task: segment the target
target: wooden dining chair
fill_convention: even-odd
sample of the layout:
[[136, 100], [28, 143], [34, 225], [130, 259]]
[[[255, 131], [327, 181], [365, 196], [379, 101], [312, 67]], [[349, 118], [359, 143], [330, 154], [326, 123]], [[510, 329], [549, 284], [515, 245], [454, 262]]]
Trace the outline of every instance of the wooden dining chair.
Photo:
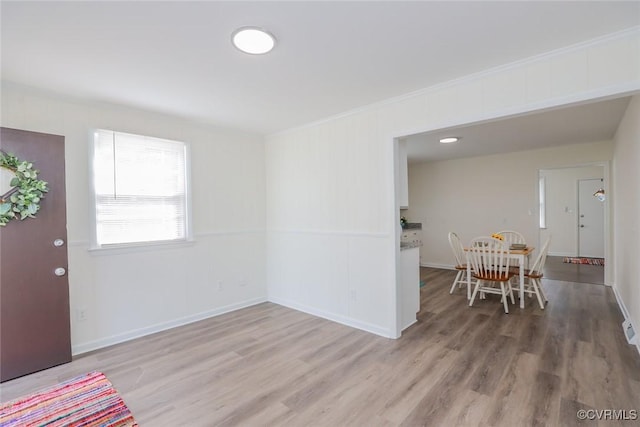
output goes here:
[[470, 299], [470, 289], [467, 274], [467, 262], [466, 260], [467, 256], [464, 250], [464, 248], [457, 234], [453, 232], [449, 232], [448, 237], [449, 243], [454, 254], [456, 263], [455, 268], [457, 273], [450, 290], [450, 294], [452, 294], [456, 287], [465, 286], [467, 289], [467, 299]]
[[536, 295], [538, 301], [541, 309], [545, 309], [545, 305], [548, 300], [544, 292], [541, 281], [543, 275], [543, 271], [551, 239], [550, 235], [543, 245], [537, 257], [532, 265], [530, 270], [525, 270], [524, 294]]
[[505, 230], [494, 233], [503, 237], [503, 241], [510, 246], [515, 243], [516, 244], [526, 244], [524, 236], [519, 232], [511, 230]]
[[[472, 269], [472, 276], [476, 281], [473, 292], [470, 299], [469, 306], [473, 305], [476, 296], [479, 292], [483, 295], [488, 293], [501, 295], [504, 306], [505, 313], [509, 313], [507, 297], [510, 297], [512, 305], [515, 301], [511, 284], [511, 278], [514, 274], [509, 270], [509, 245], [505, 242], [489, 237], [475, 237], [471, 242], [467, 252], [467, 257]], [[491, 285], [499, 285], [499, 288]]]
[[[499, 235], [502, 237], [502, 241], [506, 244], [508, 248], [513, 249], [512, 246], [513, 244], [526, 245], [525, 237], [519, 232], [511, 230], [501, 230], [493, 235]], [[512, 270], [519, 266], [512, 266]], [[528, 258], [527, 260], [527, 267], [528, 265]]]

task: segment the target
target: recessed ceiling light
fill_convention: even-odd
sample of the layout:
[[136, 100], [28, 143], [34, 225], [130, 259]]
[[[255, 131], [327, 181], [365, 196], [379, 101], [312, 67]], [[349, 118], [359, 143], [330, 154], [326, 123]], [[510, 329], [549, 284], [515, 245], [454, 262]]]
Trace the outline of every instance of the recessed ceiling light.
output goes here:
[[443, 143], [453, 143], [459, 141], [460, 138], [458, 137], [445, 137], [447, 138], [443, 138], [438, 142]]
[[241, 27], [232, 34], [232, 42], [234, 46], [243, 52], [256, 55], [267, 53], [273, 49], [275, 45], [275, 37], [266, 31], [256, 27]]

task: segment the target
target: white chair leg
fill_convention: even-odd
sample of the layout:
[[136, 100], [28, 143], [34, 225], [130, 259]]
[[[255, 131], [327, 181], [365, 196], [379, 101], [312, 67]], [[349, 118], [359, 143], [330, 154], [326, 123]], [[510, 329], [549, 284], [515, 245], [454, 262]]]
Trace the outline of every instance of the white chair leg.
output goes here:
[[508, 282], [508, 286], [509, 292], [511, 299], [511, 303], [514, 304], [515, 304], [515, 302], [513, 288], [510, 282]]
[[469, 306], [472, 306], [479, 288], [481, 283], [481, 280], [477, 280], [469, 303]]
[[540, 279], [538, 279], [538, 287], [544, 301], [547, 302], [548, 302], [548, 299], [545, 292]]
[[[481, 291], [480, 294], [480, 299], [486, 299], [486, 293]], [[489, 282], [490, 286], [491, 287], [495, 287], [495, 282]]]
[[458, 278], [459, 276], [459, 271], [458, 271], [455, 278], [454, 279], [452, 285], [450, 289], [450, 294], [452, 294], [456, 287]]
[[[512, 304], [515, 304], [511, 283], [510, 281], [507, 281], [507, 286], [503, 289], [507, 291], [507, 294], [511, 296]], [[500, 301], [501, 303], [506, 297], [506, 293], [505, 295], [503, 291], [503, 295]], [[501, 290], [504, 282], [500, 282], [501, 286]]]
[[538, 284], [538, 280], [534, 279], [531, 283], [532, 283], [533, 289], [535, 293], [539, 303], [541, 309], [544, 309], [544, 304], [541, 296], [539, 282]]
[[508, 305], [507, 296], [505, 290], [505, 286], [504, 282], [500, 282], [501, 289], [502, 295], [502, 299], [505, 311], [505, 313], [509, 313], [508, 309]]
[[456, 287], [457, 284], [459, 287], [462, 282], [463, 276], [465, 271], [463, 270], [458, 270], [457, 274], [454, 280], [450, 290], [450, 294], [452, 294]]

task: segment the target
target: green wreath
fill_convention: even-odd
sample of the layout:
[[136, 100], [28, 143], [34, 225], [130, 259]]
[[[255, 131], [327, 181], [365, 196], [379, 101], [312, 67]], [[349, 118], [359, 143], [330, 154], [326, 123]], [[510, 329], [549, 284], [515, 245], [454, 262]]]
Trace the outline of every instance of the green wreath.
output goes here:
[[4, 194], [0, 196], [0, 226], [5, 226], [12, 219], [18, 219], [23, 220], [27, 218], [33, 218], [40, 208], [39, 204], [44, 195], [44, 193], [48, 191], [47, 182], [37, 179], [39, 171], [34, 169], [32, 163], [18, 159], [16, 156], [0, 151], [0, 167], [10, 170], [15, 176], [11, 179], [10, 184], [11, 189]]

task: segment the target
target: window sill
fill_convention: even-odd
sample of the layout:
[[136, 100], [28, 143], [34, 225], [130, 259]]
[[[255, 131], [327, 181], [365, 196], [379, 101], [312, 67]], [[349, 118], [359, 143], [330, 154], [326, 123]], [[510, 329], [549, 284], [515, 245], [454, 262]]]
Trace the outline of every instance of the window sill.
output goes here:
[[93, 255], [112, 255], [147, 252], [165, 250], [170, 250], [184, 248], [194, 246], [196, 242], [194, 239], [186, 239], [188, 240], [173, 241], [151, 242], [124, 244], [117, 244], [100, 247], [92, 247], [87, 250]]

